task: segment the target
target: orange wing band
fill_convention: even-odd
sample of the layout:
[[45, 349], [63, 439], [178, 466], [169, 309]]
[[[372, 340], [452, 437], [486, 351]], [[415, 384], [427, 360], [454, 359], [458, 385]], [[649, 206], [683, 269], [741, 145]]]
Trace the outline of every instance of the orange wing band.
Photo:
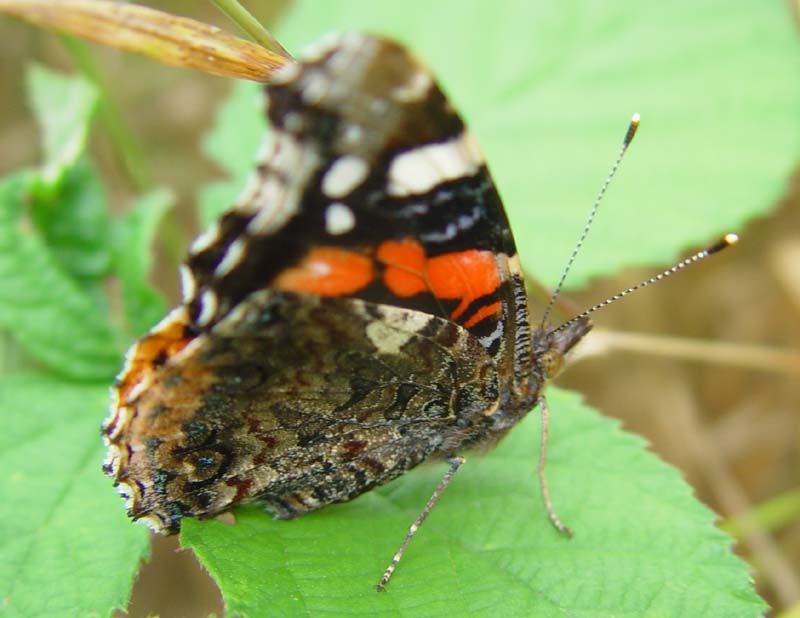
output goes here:
[[299, 264], [280, 273], [273, 284], [276, 288], [286, 291], [317, 294], [325, 297], [342, 296], [354, 293], [368, 285], [374, 277], [373, 259], [360, 253], [333, 247], [319, 247], [310, 251]]
[[[414, 239], [404, 239], [399, 241], [386, 241], [379, 246], [375, 257], [385, 265], [383, 276], [384, 285], [395, 295], [405, 297], [428, 291], [437, 298], [460, 301], [450, 317], [456, 321], [474, 300], [496, 291], [501, 282], [494, 254], [490, 251], [472, 250], [447, 253], [427, 259], [423, 246]], [[491, 315], [497, 315], [501, 310], [501, 304], [497, 302], [481, 308], [463, 325], [470, 327]]]

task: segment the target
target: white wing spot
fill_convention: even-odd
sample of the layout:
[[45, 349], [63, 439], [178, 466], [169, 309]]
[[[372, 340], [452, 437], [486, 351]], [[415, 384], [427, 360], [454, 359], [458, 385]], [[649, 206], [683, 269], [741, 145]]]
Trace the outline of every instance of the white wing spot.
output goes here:
[[322, 191], [329, 198], [341, 198], [355, 190], [366, 178], [369, 172], [369, 165], [363, 158], [353, 155], [344, 155], [335, 160], [326, 173], [322, 180]]
[[449, 141], [422, 146], [396, 156], [391, 162], [388, 178], [388, 193], [393, 196], [401, 197], [429, 192], [438, 184], [461, 177], [475, 174], [484, 161], [476, 142], [469, 132], [465, 131], [460, 135]]
[[216, 276], [221, 277], [226, 275], [235, 268], [241, 262], [246, 250], [246, 242], [243, 238], [239, 238], [229, 246], [223, 258], [216, 267], [214, 272]]
[[187, 265], [181, 264], [179, 268], [182, 297], [184, 303], [190, 302], [195, 296], [197, 289], [196, 281], [192, 272]]
[[351, 231], [355, 225], [355, 216], [352, 210], [344, 204], [340, 203], [333, 203], [327, 207], [325, 214], [326, 231], [332, 235], [340, 235]]
[[389, 354], [397, 354], [405, 343], [409, 341], [414, 333], [405, 331], [399, 330], [384, 322], [380, 321], [374, 321], [367, 324], [366, 329], [366, 334], [378, 351]]
[[495, 328], [492, 333], [488, 335], [483, 337], [479, 337], [479, 340], [485, 348], [489, 348], [494, 342], [502, 337], [503, 331], [503, 321], [498, 321]]
[[195, 239], [192, 243], [190, 249], [190, 254], [197, 254], [202, 252], [216, 243], [220, 235], [220, 228], [218, 222], [215, 222], [211, 227], [197, 237]]
[[382, 319], [374, 320], [368, 323], [366, 330], [367, 336], [380, 353], [397, 354], [408, 341], [427, 326], [430, 316], [420, 312], [413, 312], [398, 308], [392, 308], [383, 310]]
[[217, 296], [212, 290], [205, 290], [201, 295], [199, 300], [200, 306], [200, 313], [196, 321], [198, 325], [205, 326], [209, 324], [216, 314], [219, 303]]
[[357, 124], [348, 124], [343, 128], [341, 139], [346, 144], [352, 146], [361, 142], [364, 136], [364, 130], [362, 126]]
[[419, 69], [413, 73], [410, 79], [405, 83], [393, 89], [391, 94], [394, 99], [402, 103], [410, 103], [424, 99], [433, 83], [431, 76], [425, 70]]

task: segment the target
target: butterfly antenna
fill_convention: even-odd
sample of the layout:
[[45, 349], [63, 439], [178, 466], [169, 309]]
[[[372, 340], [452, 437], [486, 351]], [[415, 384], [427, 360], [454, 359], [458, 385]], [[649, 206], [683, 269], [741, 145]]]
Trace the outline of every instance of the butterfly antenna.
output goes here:
[[593, 306], [554, 329], [553, 333], [563, 330], [577, 321], [585, 318], [594, 312], [611, 304], [635, 291], [662, 280], [682, 270], [691, 265], [725, 249], [737, 243], [739, 239], [735, 233], [729, 233], [708, 247], [688, 257], [662, 272], [622, 291]]
[[540, 326], [543, 330], [568, 274], [588, 234], [605, 193], [621, 162], [638, 128], [641, 116], [637, 113], [632, 116], [619, 152], [608, 174], [599, 191], [580, 236], [563, 270], [559, 281], [550, 298], [549, 303], [543, 315]]

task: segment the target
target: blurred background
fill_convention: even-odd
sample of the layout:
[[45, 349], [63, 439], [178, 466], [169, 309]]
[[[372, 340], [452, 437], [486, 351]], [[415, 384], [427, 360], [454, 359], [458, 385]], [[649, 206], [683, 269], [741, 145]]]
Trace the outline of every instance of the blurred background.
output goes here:
[[[760, 507], [760, 520], [736, 549], [752, 565], [757, 587], [778, 616], [800, 616], [800, 269], [800, 171], [786, 182], [786, 193], [768, 216], [735, 231], [743, 238], [738, 247], [597, 315], [595, 340], [561, 377], [559, 385], [582, 392], [591, 405], [619, 417], [625, 428], [646, 437], [660, 456], [681, 469], [701, 499], [724, 519]], [[171, 244], [185, 245], [197, 229], [194, 207], [196, 190], [222, 173], [200, 153], [199, 140], [212, 124], [215, 110], [232, 85], [230, 80], [163, 66], [143, 58], [91, 46], [91, 56], [143, 157], [146, 182], [173, 188], [180, 202], [167, 226]], [[39, 137], [24, 97], [24, 66], [32, 60], [69, 71], [73, 65], [60, 37], [0, 16], [0, 144], [0, 174], [39, 160]], [[152, 560], [141, 569], [129, 611], [129, 616], [203, 616], [224, 613], [217, 590], [189, 552], [178, 552], [176, 539], [155, 539]], [[124, 209], [136, 192], [101, 129], [94, 132], [92, 149], [101, 167], [114, 208]], [[650, 275], [650, 271], [628, 270], [613, 278], [596, 279], [583, 290], [569, 290], [566, 296], [575, 307], [584, 308]], [[237, 31], [209, 2], [161, 1], [158, 8]], [[288, 0], [246, 3], [263, 24], [271, 24]], [[177, 272], [155, 268], [159, 285], [172, 300], [177, 299]], [[696, 344], [681, 352], [673, 350], [689, 337]], [[618, 333], [634, 333], [643, 337], [633, 341], [621, 338]], [[618, 347], [641, 347], [644, 351], [622, 350]]]

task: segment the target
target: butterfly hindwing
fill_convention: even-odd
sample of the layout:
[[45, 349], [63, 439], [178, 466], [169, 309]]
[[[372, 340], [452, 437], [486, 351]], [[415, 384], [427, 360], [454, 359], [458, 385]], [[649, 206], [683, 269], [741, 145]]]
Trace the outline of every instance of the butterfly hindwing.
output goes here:
[[[117, 419], [106, 425], [113, 446], [108, 466], [128, 499], [130, 516], [144, 519], [157, 531], [177, 531], [181, 518], [219, 512], [241, 501], [260, 499], [281, 517], [288, 517], [335, 502], [350, 499], [401, 474], [437, 452], [449, 452], [492, 421], [499, 402], [497, 376], [491, 359], [473, 337], [454, 323], [437, 317], [353, 299], [312, 297], [268, 290], [253, 294], [208, 332], [187, 342], [180, 340], [187, 323], [186, 311], [178, 311], [138, 345], [149, 358], [155, 345], [174, 346], [170, 360], [144, 374], [138, 369], [122, 375]], [[135, 356], [128, 361], [131, 368], [138, 367]]]

